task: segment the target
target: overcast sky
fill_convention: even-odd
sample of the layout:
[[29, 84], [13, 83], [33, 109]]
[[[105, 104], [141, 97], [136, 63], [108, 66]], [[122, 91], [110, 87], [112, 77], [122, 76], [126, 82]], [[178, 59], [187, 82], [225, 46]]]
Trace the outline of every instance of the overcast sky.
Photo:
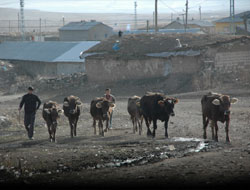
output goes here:
[[[134, 2], [137, 1], [137, 13], [152, 13], [154, 10], [154, 4], [155, 0], [24, 0], [26, 9], [35, 9], [43, 11], [60, 12], [85, 13], [129, 13], [134, 14]], [[199, 6], [201, 6], [202, 12], [221, 11], [229, 11], [229, 4], [230, 0], [189, 0], [189, 12], [192, 13], [199, 12]], [[185, 7], [186, 0], [158, 0], [159, 13], [179, 13], [184, 11]], [[238, 13], [243, 11], [250, 10], [250, 0], [235, 0], [235, 12]], [[20, 0], [0, 0], [0, 7], [15, 8], [19, 8], [19, 4]]]

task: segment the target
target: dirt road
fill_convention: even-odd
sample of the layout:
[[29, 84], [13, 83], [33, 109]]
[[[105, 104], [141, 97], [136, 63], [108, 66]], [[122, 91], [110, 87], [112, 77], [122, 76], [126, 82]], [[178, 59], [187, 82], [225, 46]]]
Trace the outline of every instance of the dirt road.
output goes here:
[[[77, 131], [77, 137], [71, 139], [68, 121], [64, 115], [60, 119], [56, 135], [57, 143], [49, 143], [48, 132], [41, 115], [41, 109], [37, 113], [34, 140], [30, 141], [23, 126], [18, 123], [18, 115], [17, 106], [20, 100], [18, 96], [10, 99], [1, 99], [0, 109], [1, 115], [8, 117], [12, 125], [0, 128], [0, 185], [47, 186], [65, 187], [69, 186], [118, 187], [136, 186], [141, 187], [158, 187], [162, 186], [169, 187], [211, 187], [240, 185], [249, 185], [250, 173], [250, 129], [250, 102], [247, 94], [238, 94], [239, 102], [232, 106], [232, 117], [230, 129], [231, 144], [225, 143], [225, 133], [223, 124], [219, 123], [219, 142], [217, 143], [211, 140], [211, 131], [208, 127], [208, 139], [204, 141], [203, 138], [200, 97], [203, 92], [196, 93], [176, 94], [180, 101], [175, 108], [176, 116], [170, 119], [169, 130], [169, 139], [164, 138], [164, 125], [159, 120], [155, 139], [147, 138], [146, 133], [146, 127], [144, 122], [142, 135], [132, 133], [132, 125], [127, 110], [127, 101], [128, 95], [117, 96], [117, 105], [113, 117], [113, 129], [108, 131], [103, 137], [94, 134], [91, 117], [89, 113], [89, 103], [91, 98], [80, 97], [84, 103], [81, 109], [81, 114]], [[50, 99], [62, 102], [62, 96], [50, 97], [43, 95], [42, 100]]]

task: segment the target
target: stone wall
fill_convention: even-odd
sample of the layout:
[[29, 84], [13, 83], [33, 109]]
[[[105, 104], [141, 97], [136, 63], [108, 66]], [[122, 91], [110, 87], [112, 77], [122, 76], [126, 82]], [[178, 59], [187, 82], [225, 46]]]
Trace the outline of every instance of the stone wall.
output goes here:
[[28, 61], [9, 61], [12, 63], [17, 65], [25, 71], [27, 72], [25, 73], [33, 77], [40, 76], [52, 76], [54, 77], [58, 75], [67, 74], [65, 75], [81, 72], [85, 72], [85, 68], [84, 64], [86, 63], [78, 62], [46, 62]]
[[247, 51], [228, 52], [226, 52], [216, 53], [215, 60], [215, 68], [218, 72], [223, 73], [241, 72], [245, 70], [246, 70], [250, 71], [250, 49], [246, 50]]
[[96, 81], [103, 82], [124, 80], [131, 79], [138, 79], [155, 78], [167, 76], [171, 73], [171, 74], [180, 73], [191, 74], [197, 72], [198, 69], [199, 71], [200, 65], [197, 57], [178, 56], [178, 57], [169, 58], [165, 58], [149, 57], [145, 59], [130, 60], [116, 59], [118, 60], [113, 59], [95, 58], [87, 58], [85, 63], [86, 71], [88, 78], [88, 80], [92, 81]]

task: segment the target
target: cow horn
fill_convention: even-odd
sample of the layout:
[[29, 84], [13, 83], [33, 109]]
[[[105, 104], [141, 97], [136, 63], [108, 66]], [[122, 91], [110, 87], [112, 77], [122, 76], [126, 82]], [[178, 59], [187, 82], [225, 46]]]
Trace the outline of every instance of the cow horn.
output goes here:
[[212, 104], [216, 105], [220, 105], [220, 100], [218, 99], [214, 99], [212, 102]]
[[99, 108], [103, 107], [102, 106], [102, 102], [98, 102], [97, 104], [96, 102], [96, 107]]
[[236, 98], [231, 98], [230, 101], [230, 103], [234, 104], [237, 103], [238, 99]]
[[79, 107], [82, 103], [80, 100], [77, 100], [76, 103]]
[[110, 107], [114, 108], [116, 105], [114, 103], [110, 102], [109, 105]]

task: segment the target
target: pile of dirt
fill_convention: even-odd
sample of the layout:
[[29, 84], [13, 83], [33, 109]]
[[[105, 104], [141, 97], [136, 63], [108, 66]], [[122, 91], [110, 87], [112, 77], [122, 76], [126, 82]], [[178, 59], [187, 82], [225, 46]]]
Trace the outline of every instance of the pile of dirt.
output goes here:
[[[187, 48], [198, 49], [205, 46], [218, 43], [228, 42], [232, 40], [236, 40], [243, 37], [241, 36], [220, 35], [194, 34], [190, 33], [180, 34], [164, 34], [159, 33], [155, 34], [139, 34], [125, 35], [121, 38], [114, 36], [110, 37], [110, 38], [103, 41], [99, 44], [88, 50], [86, 53], [103, 53], [105, 54], [95, 55], [96, 56], [110, 56], [122, 58], [126, 59], [144, 57], [148, 53], [155, 53], [171, 51], [178, 51], [183, 50]], [[186, 44], [187, 47], [178, 48], [178, 43], [176, 39], [180, 40], [181, 44]], [[118, 42], [119, 50], [113, 50], [113, 45]]]

